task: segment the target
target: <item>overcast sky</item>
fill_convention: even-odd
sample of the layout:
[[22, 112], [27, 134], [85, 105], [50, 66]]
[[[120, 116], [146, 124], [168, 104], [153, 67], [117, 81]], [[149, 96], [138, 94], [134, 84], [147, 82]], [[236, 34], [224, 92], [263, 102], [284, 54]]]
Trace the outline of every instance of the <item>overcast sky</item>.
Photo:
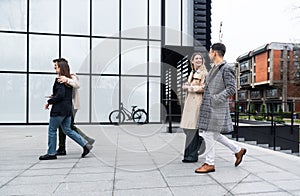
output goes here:
[[[235, 62], [236, 58], [242, 54], [250, 51], [270, 42], [296, 42], [300, 43], [300, 4], [300, 0], [212, 0], [212, 43], [219, 42], [219, 38], [220, 22], [222, 22], [222, 26], [221, 30], [222, 34], [222, 42], [226, 45], [227, 49], [225, 56], [228, 62]], [[299, 8], [295, 9], [297, 5]]]

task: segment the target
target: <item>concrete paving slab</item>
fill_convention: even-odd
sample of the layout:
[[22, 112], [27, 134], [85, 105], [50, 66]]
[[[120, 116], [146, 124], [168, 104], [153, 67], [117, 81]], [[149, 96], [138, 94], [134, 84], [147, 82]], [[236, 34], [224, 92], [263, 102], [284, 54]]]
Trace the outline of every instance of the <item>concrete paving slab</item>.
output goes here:
[[194, 195], [300, 195], [299, 185], [300, 181], [300, 157], [286, 154], [243, 143], [236, 142], [247, 149], [247, 153], [239, 167], [234, 167], [235, 158], [233, 153], [221, 144], [216, 143], [216, 172], [207, 174], [197, 174], [193, 171], [204, 163], [204, 155], [200, 156], [197, 163], [181, 163], [183, 152], [185, 137], [184, 133], [180, 132], [170, 134], [166, 132], [166, 125], [150, 124], [141, 126], [133, 125], [116, 126], [104, 125], [77, 125], [88, 135], [96, 139], [93, 150], [86, 158], [81, 158], [82, 148], [71, 140], [67, 138], [67, 156], [59, 156], [57, 160], [43, 161], [37, 159], [47, 151], [47, 126], [0, 126], [0, 134], [7, 138], [0, 143], [0, 195], [76, 195], [107, 195], [121, 196], [144, 195], [148, 196], [165, 195], [179, 196]]
[[171, 189], [175, 196], [182, 196], [186, 195], [193, 196], [205, 195], [207, 196], [226, 195], [232, 195], [227, 193], [229, 192], [219, 184], [209, 185], [205, 184], [204, 186], [191, 186], [175, 187], [171, 187]]
[[234, 195], [239, 194], [245, 194], [262, 193], [266, 193], [271, 192], [275, 193], [278, 191], [282, 191], [280, 188], [273, 185], [265, 181], [261, 181], [263, 182], [249, 182], [241, 183], [234, 187], [231, 191]]
[[120, 190], [116, 190], [114, 193], [114, 196], [155, 196], [172, 196], [174, 195], [169, 188], [143, 188], [141, 189]]

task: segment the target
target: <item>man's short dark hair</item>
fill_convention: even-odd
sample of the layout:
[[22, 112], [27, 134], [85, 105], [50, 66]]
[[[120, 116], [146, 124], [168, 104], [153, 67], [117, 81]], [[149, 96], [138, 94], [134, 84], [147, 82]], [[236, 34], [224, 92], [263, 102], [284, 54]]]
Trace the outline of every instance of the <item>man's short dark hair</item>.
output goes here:
[[64, 58], [57, 58], [59, 59], [55, 59], [54, 58], [53, 63], [59, 62], [63, 62], [61, 61], [68, 63], [68, 61]]
[[213, 51], [217, 51], [219, 55], [223, 57], [225, 55], [226, 49], [225, 45], [222, 43], [216, 43], [212, 45], [211, 48]]

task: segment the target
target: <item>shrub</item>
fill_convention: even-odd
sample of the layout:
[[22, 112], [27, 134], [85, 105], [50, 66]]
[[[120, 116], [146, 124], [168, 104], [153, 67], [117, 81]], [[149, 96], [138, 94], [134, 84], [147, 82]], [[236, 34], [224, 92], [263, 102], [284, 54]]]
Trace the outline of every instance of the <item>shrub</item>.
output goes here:
[[279, 116], [275, 116], [273, 119], [274, 122], [281, 123], [285, 123], [285, 120], [284, 122], [283, 117]]
[[254, 116], [254, 119], [259, 121], [263, 121], [265, 118], [266, 117], [260, 116]]

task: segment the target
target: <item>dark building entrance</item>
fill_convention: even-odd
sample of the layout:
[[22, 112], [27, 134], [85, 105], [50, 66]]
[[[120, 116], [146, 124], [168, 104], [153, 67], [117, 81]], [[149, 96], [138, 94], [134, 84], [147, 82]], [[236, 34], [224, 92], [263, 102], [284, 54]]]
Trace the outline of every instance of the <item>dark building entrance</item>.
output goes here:
[[182, 109], [184, 102], [184, 98], [185, 94], [182, 90], [182, 84], [186, 82], [188, 75], [191, 71], [191, 67], [189, 61], [190, 57], [194, 52], [194, 47], [186, 46], [166, 46], [162, 48], [162, 60], [161, 89], [162, 105], [165, 107], [162, 111], [162, 121], [167, 121], [172, 120], [170, 121], [180, 122]]

